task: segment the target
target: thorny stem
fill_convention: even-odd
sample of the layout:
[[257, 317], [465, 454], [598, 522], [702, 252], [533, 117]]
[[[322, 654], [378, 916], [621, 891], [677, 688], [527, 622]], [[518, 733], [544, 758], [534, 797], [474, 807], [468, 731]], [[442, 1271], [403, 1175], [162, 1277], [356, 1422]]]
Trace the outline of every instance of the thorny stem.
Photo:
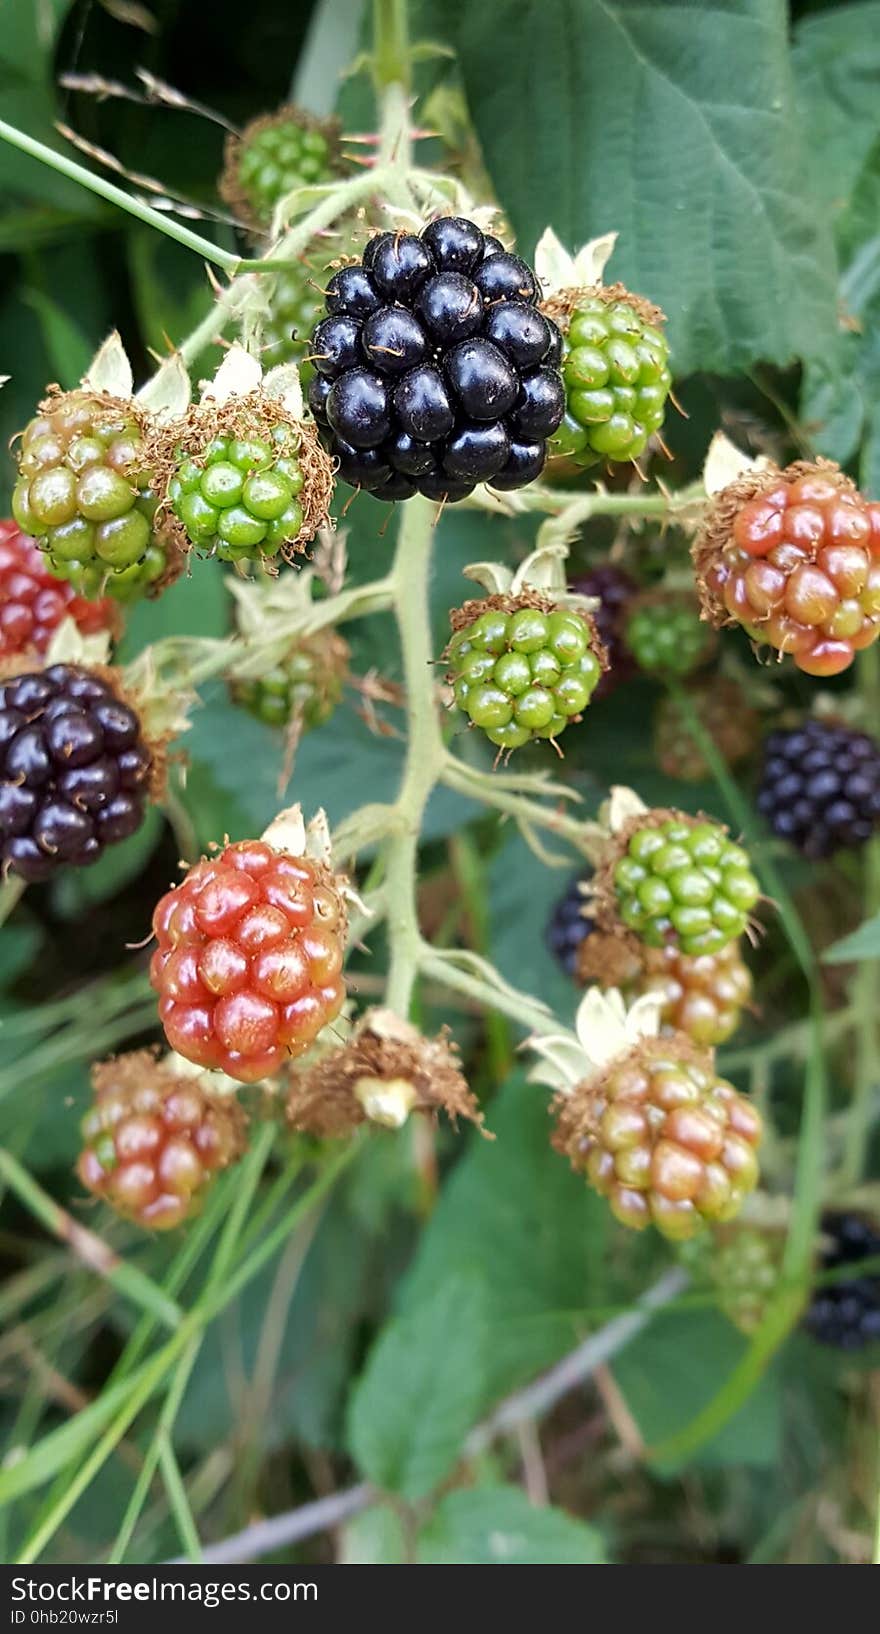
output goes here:
[[[853, 1094], [848, 1111], [847, 1132], [839, 1181], [843, 1190], [856, 1186], [861, 1176], [872, 1123], [872, 1101], [880, 1082], [880, 958], [866, 958], [858, 964], [852, 983], [852, 1003], [858, 1017]], [[875, 646], [859, 655], [859, 688], [864, 707], [864, 720], [869, 725], [875, 721], [880, 703], [880, 650]], [[869, 919], [880, 912], [880, 837], [876, 836], [867, 844], [864, 854], [862, 906], [864, 918]]]

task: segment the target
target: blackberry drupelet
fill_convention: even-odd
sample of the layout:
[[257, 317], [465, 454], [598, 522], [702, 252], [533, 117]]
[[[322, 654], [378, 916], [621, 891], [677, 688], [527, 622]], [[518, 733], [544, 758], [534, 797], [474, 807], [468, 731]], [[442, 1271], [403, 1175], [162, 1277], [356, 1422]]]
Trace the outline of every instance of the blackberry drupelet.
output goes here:
[[538, 310], [539, 289], [532, 270], [464, 218], [446, 217], [430, 223], [420, 235], [385, 231], [368, 240], [360, 265], [343, 268], [330, 279], [326, 296], [327, 315], [314, 329], [310, 352], [317, 374], [308, 401], [327, 450], [336, 457], [342, 480], [387, 499], [403, 499], [418, 491], [430, 498], [453, 501], [466, 497], [479, 481], [508, 490], [535, 480], [544, 466], [547, 439], [561, 423], [565, 396], [557, 366], [559, 338], [555, 325]]
[[0, 863], [30, 883], [45, 880], [63, 866], [85, 866], [97, 860], [105, 847], [131, 836], [142, 823], [154, 762], [137, 714], [118, 694], [112, 672], [58, 663], [42, 671], [20, 674], [0, 682]]
[[[822, 1217], [822, 1233], [827, 1242], [821, 1257], [821, 1267], [825, 1272], [851, 1266], [853, 1275], [845, 1279], [825, 1283], [815, 1289], [804, 1320], [805, 1327], [818, 1342], [833, 1348], [852, 1351], [880, 1341], [880, 1231], [855, 1214], [830, 1212]], [[875, 1268], [863, 1274], [859, 1272], [860, 1262], [875, 1260]]]
[[775, 731], [766, 738], [757, 806], [776, 835], [785, 839], [809, 859], [822, 859], [841, 849], [854, 849], [866, 843], [880, 823], [880, 745], [874, 738], [837, 723], [812, 719], [793, 729]]
[[14, 521], [0, 521], [0, 660], [31, 653], [43, 655], [56, 629], [66, 617], [72, 618], [80, 632], [86, 636], [105, 631], [118, 633], [119, 612], [108, 598], [91, 602], [76, 594], [72, 586], [54, 577], [48, 568], [44, 557], [31, 538], [20, 531]]

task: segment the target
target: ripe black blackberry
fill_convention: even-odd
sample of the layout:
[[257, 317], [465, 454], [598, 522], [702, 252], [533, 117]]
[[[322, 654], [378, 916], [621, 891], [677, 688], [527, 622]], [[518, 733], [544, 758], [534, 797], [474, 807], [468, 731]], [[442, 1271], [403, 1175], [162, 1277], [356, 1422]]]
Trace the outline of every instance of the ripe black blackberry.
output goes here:
[[577, 977], [578, 954], [583, 941], [596, 929], [593, 920], [585, 915], [585, 899], [580, 887], [590, 876], [588, 871], [573, 876], [565, 892], [555, 904], [545, 930], [546, 945], [566, 974], [573, 978]]
[[375, 235], [365, 246], [361, 264], [340, 269], [330, 280], [326, 294], [326, 313], [311, 338], [311, 359], [317, 372], [309, 390], [309, 404], [326, 447], [337, 459], [342, 480], [387, 499], [404, 499], [418, 491], [432, 499], [464, 499], [479, 481], [503, 490], [521, 487], [538, 477], [546, 458], [546, 439], [559, 427], [564, 411], [564, 389], [559, 371], [560, 335], [553, 322], [538, 310], [539, 290], [533, 270], [465, 218], [443, 217], [429, 224], [420, 235], [390, 231]]
[[[858, 1215], [827, 1212], [822, 1219], [822, 1231], [827, 1243], [821, 1258], [821, 1270], [828, 1271], [851, 1266], [855, 1272], [851, 1278], [826, 1283], [815, 1290], [804, 1320], [805, 1327], [818, 1342], [838, 1349], [855, 1350], [880, 1341], [880, 1232]], [[876, 1266], [870, 1273], [858, 1274], [859, 1264], [872, 1259]]]
[[46, 879], [63, 865], [84, 866], [97, 860], [105, 846], [125, 839], [141, 825], [155, 758], [144, 737], [139, 716], [120, 695], [113, 672], [57, 663], [42, 671], [19, 674], [0, 683], [0, 870], [14, 872], [29, 883]]
[[866, 733], [858, 732], [840, 724], [813, 719], [794, 729], [773, 731], [766, 740], [757, 805], [775, 834], [789, 841], [801, 853], [811, 859], [825, 858], [839, 849], [859, 847], [869, 839], [880, 821], [880, 744]]
[[569, 583], [570, 590], [582, 595], [599, 598], [600, 606], [594, 610], [593, 617], [599, 637], [605, 647], [608, 659], [608, 668], [600, 679], [594, 695], [596, 699], [607, 696], [622, 682], [633, 677], [637, 672], [637, 666], [623, 639], [622, 631], [628, 605], [638, 590], [638, 585], [625, 571], [610, 561], [598, 564]]

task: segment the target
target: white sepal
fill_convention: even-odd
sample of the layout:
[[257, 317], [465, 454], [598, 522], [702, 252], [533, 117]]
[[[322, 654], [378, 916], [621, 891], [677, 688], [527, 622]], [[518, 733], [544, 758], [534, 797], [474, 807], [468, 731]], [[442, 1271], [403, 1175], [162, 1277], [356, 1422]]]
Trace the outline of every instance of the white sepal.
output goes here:
[[712, 497], [731, 484], [744, 474], [768, 469], [770, 463], [764, 455], [753, 459], [741, 450], [721, 431], [717, 431], [712, 438], [703, 468], [703, 485], [708, 496]]
[[575, 267], [577, 275], [577, 287], [589, 288], [602, 283], [605, 269], [613, 253], [619, 233], [614, 231], [587, 242], [575, 255]]
[[222, 406], [234, 397], [246, 395], [259, 390], [262, 382], [262, 369], [258, 359], [252, 356], [243, 346], [236, 342], [229, 347], [212, 380], [201, 383], [202, 402], [212, 402]]
[[263, 381], [263, 388], [266, 393], [278, 398], [288, 413], [295, 419], [301, 419], [303, 414], [303, 394], [299, 370], [296, 364], [288, 363], [276, 366], [267, 373]]
[[602, 804], [599, 813], [600, 823], [613, 835], [619, 833], [633, 818], [642, 816], [649, 809], [634, 790], [622, 785], [613, 785], [610, 791], [609, 799]]
[[513, 571], [505, 564], [490, 562], [479, 562], [465, 566], [462, 570], [463, 576], [476, 582], [491, 595], [506, 595], [510, 593], [513, 580]]
[[82, 379], [82, 385], [87, 389], [125, 399], [131, 398], [133, 387], [133, 371], [118, 331], [113, 330], [99, 348]]
[[565, 248], [554, 231], [548, 227], [539, 241], [535, 253], [535, 268], [545, 296], [567, 289], [586, 289], [602, 283], [605, 268], [613, 252], [618, 236], [616, 232], [608, 233], [586, 243], [572, 256]]
[[278, 813], [263, 833], [261, 839], [275, 850], [294, 856], [303, 856], [306, 851], [306, 828], [301, 805], [297, 803]]
[[387, 1128], [398, 1129], [404, 1125], [417, 1100], [416, 1089], [404, 1078], [386, 1079], [366, 1077], [358, 1078], [353, 1087], [353, 1093], [369, 1120]]
[[179, 352], [175, 352], [164, 360], [155, 373], [136, 394], [136, 400], [154, 414], [163, 418], [176, 419], [185, 415], [191, 400], [191, 380]]
[[528, 1039], [525, 1046], [538, 1056], [539, 1060], [528, 1072], [528, 1081], [540, 1083], [560, 1092], [567, 1093], [586, 1076], [587, 1066], [582, 1049], [576, 1037], [570, 1033], [556, 1035], [534, 1036]]
[[101, 631], [89, 636], [84, 635], [70, 616], [65, 616], [52, 634], [45, 656], [46, 667], [57, 663], [90, 665], [109, 663], [111, 638], [108, 631]]
[[641, 1038], [658, 1036], [664, 997], [657, 993], [642, 994], [627, 1011], [622, 994], [615, 987], [607, 991], [592, 986], [586, 992], [578, 1008], [575, 1020], [576, 1034], [591, 1073], [602, 1070], [616, 1057], [627, 1053]]
[[201, 1087], [209, 1094], [215, 1096], [233, 1096], [241, 1089], [241, 1083], [219, 1070], [206, 1068], [190, 1061], [172, 1051], [162, 1058], [160, 1065], [176, 1076], [186, 1079], [198, 1080]]
[[525, 558], [514, 573], [511, 585], [512, 594], [518, 594], [528, 588], [564, 593], [567, 588], [564, 565], [568, 556], [567, 544], [555, 541], [541, 546]]

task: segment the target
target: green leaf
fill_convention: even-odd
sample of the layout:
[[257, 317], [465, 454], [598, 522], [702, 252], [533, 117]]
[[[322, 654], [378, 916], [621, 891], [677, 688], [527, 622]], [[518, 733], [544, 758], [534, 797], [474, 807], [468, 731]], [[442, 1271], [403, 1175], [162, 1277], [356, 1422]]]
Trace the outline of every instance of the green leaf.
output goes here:
[[348, 1420], [349, 1447], [362, 1472], [374, 1483], [411, 1501], [427, 1496], [451, 1470], [485, 1400], [488, 1331], [485, 1287], [478, 1277], [463, 1274], [444, 1277], [430, 1296], [410, 1314], [393, 1319], [375, 1344], [351, 1399]]
[[822, 963], [839, 964], [856, 962], [880, 957], [880, 913], [865, 922], [853, 932], [830, 946], [822, 954]]
[[406, 1314], [419, 1309], [435, 1289], [457, 1273], [482, 1273], [486, 1284], [491, 1335], [489, 1384], [493, 1398], [503, 1394], [557, 1359], [583, 1335], [584, 1325], [578, 1314], [585, 1306], [603, 1304], [606, 1207], [551, 1147], [546, 1091], [514, 1079], [487, 1108], [488, 1124], [498, 1139], [491, 1144], [475, 1136], [444, 1187], [402, 1291], [402, 1308]]
[[545, 0], [499, 0], [479, 7], [468, 0], [429, 0], [419, 15], [424, 27], [449, 37], [458, 50], [471, 110], [498, 193], [527, 255], [548, 223], [571, 249], [611, 229], [621, 233], [609, 272], [662, 306], [669, 316], [674, 366], [679, 375], [699, 369], [729, 372], [763, 360], [780, 364], [821, 351], [832, 341], [836, 324], [834, 258], [827, 218], [809, 194], [811, 175], [795, 105], [789, 53], [787, 8], [776, 0], [698, 0], [689, 4], [646, 5], [643, 0], [589, 0], [549, 6]]
[[23, 298], [36, 312], [39, 319], [47, 352], [53, 371], [63, 388], [70, 389], [78, 384], [88, 365], [94, 349], [81, 329], [55, 301], [41, 290], [28, 289]]
[[595, 1529], [570, 1517], [557, 1508], [535, 1508], [521, 1490], [514, 1486], [501, 1485], [454, 1492], [445, 1497], [420, 1535], [417, 1548], [419, 1564], [599, 1565], [607, 1563], [602, 1538]]
[[[615, 1379], [649, 1447], [678, 1432], [698, 1414], [746, 1352], [749, 1344], [723, 1316], [712, 1310], [661, 1311], [652, 1323], [612, 1364]], [[780, 1455], [781, 1429], [779, 1379], [772, 1366], [753, 1390], [745, 1404], [697, 1454], [693, 1461], [708, 1467], [733, 1464], [761, 1467], [774, 1467]], [[679, 1465], [660, 1464], [662, 1473], [671, 1473]]]
[[798, 102], [801, 108], [808, 147], [813, 160], [810, 171], [813, 184], [827, 211], [838, 212], [844, 209], [866, 157], [877, 136], [877, 87], [880, 74], [880, 3], [830, 6], [819, 14], [802, 19], [797, 26], [792, 59]]

